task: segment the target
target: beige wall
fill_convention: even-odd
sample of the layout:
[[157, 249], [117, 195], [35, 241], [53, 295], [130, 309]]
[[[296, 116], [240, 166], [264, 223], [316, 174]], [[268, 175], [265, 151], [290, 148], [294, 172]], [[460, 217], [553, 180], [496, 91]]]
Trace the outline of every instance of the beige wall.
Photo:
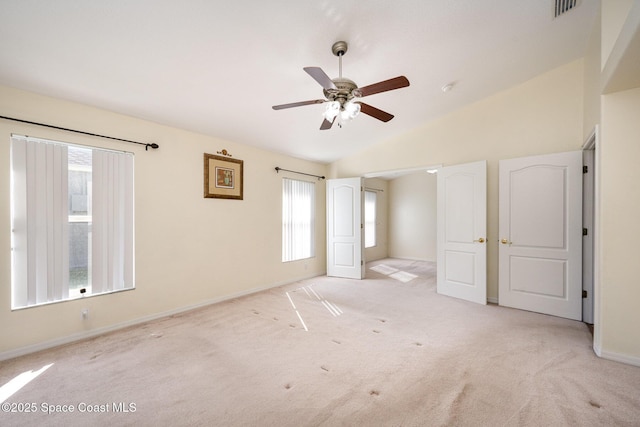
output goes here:
[[436, 249], [436, 240], [437, 236], [436, 219], [437, 211], [436, 207], [437, 195], [436, 175], [424, 172], [405, 175], [390, 181], [389, 190], [389, 257], [430, 261], [435, 262], [437, 258]]
[[[599, 212], [600, 240], [599, 255], [601, 260], [596, 289], [596, 321], [594, 347], [597, 353], [604, 357], [640, 366], [640, 330], [637, 326], [640, 322], [640, 281], [636, 267], [640, 254], [637, 243], [640, 236], [640, 190], [638, 186], [640, 172], [637, 165], [640, 154], [640, 87], [623, 87], [620, 91], [602, 96], [600, 101], [601, 115], [601, 140], [599, 146], [599, 171], [600, 201]], [[607, 62], [628, 16], [634, 13], [636, 17], [640, 7], [640, 0], [607, 0], [602, 2], [602, 19], [601, 23], [602, 39], [602, 68], [625, 67], [631, 62], [622, 58]]]
[[[275, 174], [275, 166], [321, 175], [327, 175], [327, 166], [271, 153], [246, 146], [88, 107], [0, 86], [0, 109], [3, 115], [144, 142], [157, 142], [161, 148], [145, 152], [144, 147], [8, 121], [0, 119], [0, 186], [0, 342], [0, 356], [8, 356], [45, 345], [83, 336], [143, 319], [311, 276], [324, 274], [326, 270], [325, 239], [325, 181], [316, 181], [317, 197], [316, 258], [288, 263], [281, 263], [281, 181], [284, 174]], [[10, 217], [9, 194], [10, 164], [9, 139], [12, 133], [135, 152], [136, 266], [136, 290], [20, 310], [11, 312], [10, 271]], [[214, 153], [226, 148], [235, 158], [244, 160], [244, 200], [203, 199], [203, 153]], [[80, 314], [83, 308], [89, 308], [89, 319], [83, 321]]]
[[601, 39], [601, 63], [603, 68], [611, 53], [622, 28], [629, 12], [631, 9], [635, 0], [602, 0], [601, 15], [601, 26], [602, 30]]
[[640, 88], [604, 95], [602, 100], [601, 185], [601, 252], [602, 262], [600, 291], [601, 349], [603, 356], [620, 359], [620, 355], [627, 355], [635, 358], [635, 363], [640, 365], [640, 275], [638, 270], [640, 231], [640, 170], [637, 165], [640, 158]]
[[598, 16], [588, 41], [586, 54], [584, 58], [584, 98], [583, 139], [586, 141], [589, 136], [593, 131], [596, 125], [601, 124], [600, 113], [601, 79], [601, 29], [600, 20]]
[[428, 123], [408, 133], [333, 163], [329, 172], [335, 177], [359, 176], [371, 172], [420, 167], [436, 164], [451, 165], [484, 160], [488, 160], [488, 298], [497, 300], [498, 232], [498, 160], [547, 153], [580, 150], [583, 142], [583, 60], [577, 60], [502, 92]]

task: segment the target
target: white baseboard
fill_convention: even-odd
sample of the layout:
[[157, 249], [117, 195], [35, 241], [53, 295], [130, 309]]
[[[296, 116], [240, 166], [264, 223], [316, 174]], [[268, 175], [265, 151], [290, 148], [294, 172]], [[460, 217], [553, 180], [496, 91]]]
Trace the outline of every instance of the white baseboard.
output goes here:
[[74, 334], [51, 340], [10, 350], [0, 353], [0, 361], [3, 361], [59, 346], [111, 332], [121, 329], [158, 319], [182, 313], [221, 302], [253, 294], [259, 292], [319, 276], [320, 274], [314, 274], [296, 279], [286, 281], [244, 291], [229, 295], [208, 300], [195, 304], [178, 308], [171, 310], [142, 317], [108, 326]]
[[632, 356], [608, 351], [604, 351], [594, 346], [594, 352], [601, 358], [630, 365], [640, 367], [640, 357]]
[[487, 297], [487, 302], [490, 303], [494, 304], [498, 304], [498, 298], [496, 297]]

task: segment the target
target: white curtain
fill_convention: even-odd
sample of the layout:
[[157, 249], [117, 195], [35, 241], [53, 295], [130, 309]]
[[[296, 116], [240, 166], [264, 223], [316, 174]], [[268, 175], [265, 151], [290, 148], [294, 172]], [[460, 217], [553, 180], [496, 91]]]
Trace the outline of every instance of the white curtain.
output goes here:
[[12, 143], [12, 231], [13, 278], [12, 306], [16, 308], [66, 299], [69, 291], [68, 224], [68, 153], [67, 146], [26, 137], [12, 136]]
[[282, 261], [284, 262], [307, 258], [315, 256], [315, 184], [310, 182], [283, 178], [283, 204]]
[[120, 153], [101, 150], [93, 150], [92, 163], [93, 194], [92, 213], [92, 293], [94, 294], [122, 289], [133, 288], [134, 284], [133, 196], [133, 155], [126, 153]]

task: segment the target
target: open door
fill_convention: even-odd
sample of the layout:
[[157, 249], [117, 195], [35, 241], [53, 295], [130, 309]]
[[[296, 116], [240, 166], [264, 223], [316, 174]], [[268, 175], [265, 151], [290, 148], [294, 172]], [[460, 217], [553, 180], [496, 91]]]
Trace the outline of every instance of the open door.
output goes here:
[[437, 181], [437, 293], [463, 299], [481, 304], [486, 304], [486, 160], [474, 163], [445, 167], [438, 170]]
[[582, 318], [582, 153], [578, 151], [499, 161], [499, 304], [506, 306], [578, 320]]
[[583, 224], [582, 285], [583, 292], [582, 305], [582, 321], [589, 324], [594, 324], [594, 246], [595, 222], [594, 218], [595, 212], [595, 149], [593, 148], [583, 150], [583, 217], [582, 215]]
[[363, 187], [362, 178], [347, 178], [343, 179], [333, 179], [327, 180], [326, 192], [327, 202], [327, 275], [337, 277], [363, 279], [365, 270], [364, 263], [363, 232]]

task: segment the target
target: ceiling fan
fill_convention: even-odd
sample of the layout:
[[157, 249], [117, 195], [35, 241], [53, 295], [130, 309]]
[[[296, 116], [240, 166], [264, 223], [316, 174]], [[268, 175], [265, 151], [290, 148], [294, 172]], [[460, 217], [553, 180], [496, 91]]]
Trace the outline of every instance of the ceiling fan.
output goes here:
[[332, 45], [332, 53], [339, 58], [339, 78], [332, 79], [319, 67], [304, 67], [303, 69], [323, 87], [323, 92], [326, 99], [319, 99], [272, 106], [273, 110], [278, 110], [314, 104], [327, 104], [324, 114], [324, 119], [319, 130], [329, 130], [337, 120], [340, 127], [344, 121], [352, 120], [361, 112], [384, 122], [389, 121], [395, 116], [358, 100], [363, 97], [409, 86], [409, 80], [404, 76], [400, 76], [359, 88], [356, 83], [349, 79], [342, 77], [342, 59], [348, 48], [347, 42], [339, 41]]

